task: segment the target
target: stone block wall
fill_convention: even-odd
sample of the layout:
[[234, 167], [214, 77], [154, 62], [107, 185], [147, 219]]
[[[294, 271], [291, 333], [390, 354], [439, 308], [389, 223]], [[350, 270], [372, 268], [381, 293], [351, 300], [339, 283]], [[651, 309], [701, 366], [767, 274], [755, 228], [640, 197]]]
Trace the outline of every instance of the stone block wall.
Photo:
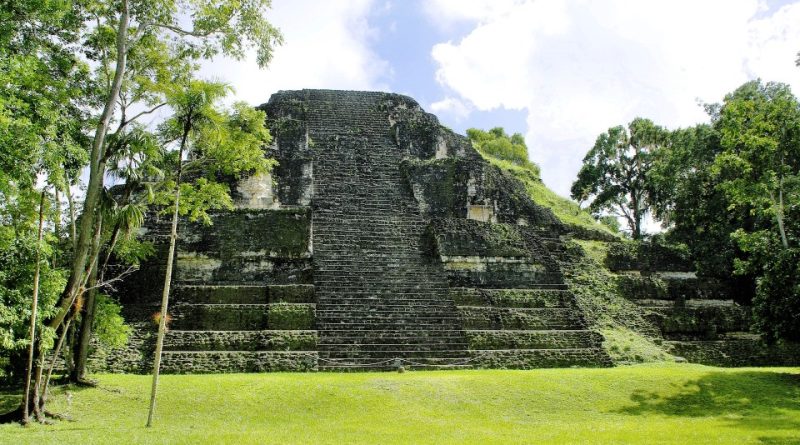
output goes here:
[[[565, 250], [563, 236], [590, 236], [560, 222], [551, 211], [533, 202], [521, 181], [483, 160], [467, 139], [448, 130], [410, 98], [388, 93], [321, 90], [281, 91], [263, 105], [274, 142], [264, 153], [280, 162], [270, 174], [230, 182], [237, 210], [213, 214], [211, 227], [182, 221], [174, 274], [170, 329], [165, 342], [164, 371], [177, 373], [392, 369], [396, 367], [447, 369], [469, 367], [525, 368], [563, 366], [610, 366], [601, 335], [591, 329], [574, 296], [565, 285], [559, 261]], [[616, 285], [658, 323], [673, 350], [704, 361], [747, 348], [741, 343], [701, 348], [699, 342], [719, 342], [724, 335], [745, 328], [746, 310], [724, 303], [724, 291], [693, 278], [682, 254], [656, 245], [643, 248], [620, 244], [609, 253], [609, 267], [617, 271], [643, 271], [619, 276]], [[96, 350], [91, 362], [94, 370], [148, 372], [151, 365], [155, 326], [151, 317], [158, 309], [169, 223], [155, 214], [148, 216], [145, 236], [156, 244], [157, 255], [119, 288], [124, 317], [135, 328], [128, 348], [115, 351]]]

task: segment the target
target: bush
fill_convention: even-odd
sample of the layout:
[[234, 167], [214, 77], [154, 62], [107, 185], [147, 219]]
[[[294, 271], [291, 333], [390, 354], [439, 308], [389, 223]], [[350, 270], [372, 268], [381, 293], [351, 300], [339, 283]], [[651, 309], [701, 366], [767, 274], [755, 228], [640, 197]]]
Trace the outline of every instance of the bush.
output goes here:
[[758, 279], [757, 292], [753, 302], [753, 307], [757, 327], [762, 333], [767, 341], [774, 342], [779, 339], [794, 341], [800, 341], [800, 285], [800, 249], [783, 249], [776, 252], [765, 266], [763, 275]]

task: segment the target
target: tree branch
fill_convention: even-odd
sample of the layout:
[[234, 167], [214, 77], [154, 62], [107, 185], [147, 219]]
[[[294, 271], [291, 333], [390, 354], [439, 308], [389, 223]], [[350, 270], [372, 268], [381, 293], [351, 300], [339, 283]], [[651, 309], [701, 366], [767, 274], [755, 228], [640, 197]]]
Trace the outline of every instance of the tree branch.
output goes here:
[[132, 122], [144, 115], [150, 114], [156, 111], [167, 104], [166, 103], [162, 103], [160, 104], [147, 110], [143, 111], [124, 121], [121, 127], [127, 125], [127, 124]]
[[152, 22], [144, 22], [140, 24], [141, 28], [151, 27], [156, 27], [168, 30], [180, 35], [196, 37], [201, 38], [208, 37], [217, 31], [211, 31], [199, 32], [188, 30], [172, 25], [158, 23]]

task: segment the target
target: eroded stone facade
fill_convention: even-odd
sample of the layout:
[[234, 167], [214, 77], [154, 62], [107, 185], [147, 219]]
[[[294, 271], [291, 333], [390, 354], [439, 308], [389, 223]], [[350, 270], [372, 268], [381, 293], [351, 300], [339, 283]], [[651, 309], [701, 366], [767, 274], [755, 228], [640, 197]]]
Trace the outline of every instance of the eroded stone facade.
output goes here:
[[[563, 249], [563, 236], [586, 236], [561, 223], [549, 210], [532, 202], [521, 182], [483, 160], [465, 138], [448, 130], [410, 98], [388, 93], [317, 90], [279, 91], [263, 107], [275, 142], [265, 152], [280, 162], [270, 175], [246, 178], [231, 184], [237, 210], [213, 215], [213, 226], [181, 223], [169, 332], [165, 339], [164, 372], [247, 372], [281, 370], [344, 370], [416, 368], [607, 366], [612, 363], [602, 347], [603, 336], [593, 331], [564, 281], [556, 253]], [[134, 332], [129, 348], [119, 351], [97, 351], [92, 362], [96, 369], [143, 372], [151, 366], [155, 325], [150, 318], [158, 308], [168, 225], [153, 215], [146, 225], [146, 237], [154, 241], [160, 252], [121, 287], [119, 295]]]

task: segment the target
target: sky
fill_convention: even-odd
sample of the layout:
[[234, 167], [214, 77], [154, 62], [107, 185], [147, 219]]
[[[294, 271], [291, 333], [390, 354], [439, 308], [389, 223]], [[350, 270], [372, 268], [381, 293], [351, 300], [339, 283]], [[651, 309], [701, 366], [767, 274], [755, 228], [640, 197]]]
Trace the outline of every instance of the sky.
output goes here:
[[204, 65], [202, 75], [227, 81], [236, 89], [236, 98], [255, 105], [266, 102], [275, 91], [310, 88], [387, 91], [410, 95], [427, 111], [437, 115], [441, 123], [463, 135], [468, 127], [487, 129], [498, 126], [524, 135], [531, 159], [541, 166], [543, 182], [562, 196], [567, 196], [585, 155], [601, 132], [640, 116], [671, 129], [708, 121], [701, 104], [718, 102], [743, 83], [756, 78], [787, 83], [800, 95], [800, 69], [795, 64], [800, 46], [800, 1], [774, 0], [426, 0], [274, 0], [267, 18], [283, 32], [285, 39], [267, 70], [258, 70], [253, 57], [240, 62], [219, 58]]

